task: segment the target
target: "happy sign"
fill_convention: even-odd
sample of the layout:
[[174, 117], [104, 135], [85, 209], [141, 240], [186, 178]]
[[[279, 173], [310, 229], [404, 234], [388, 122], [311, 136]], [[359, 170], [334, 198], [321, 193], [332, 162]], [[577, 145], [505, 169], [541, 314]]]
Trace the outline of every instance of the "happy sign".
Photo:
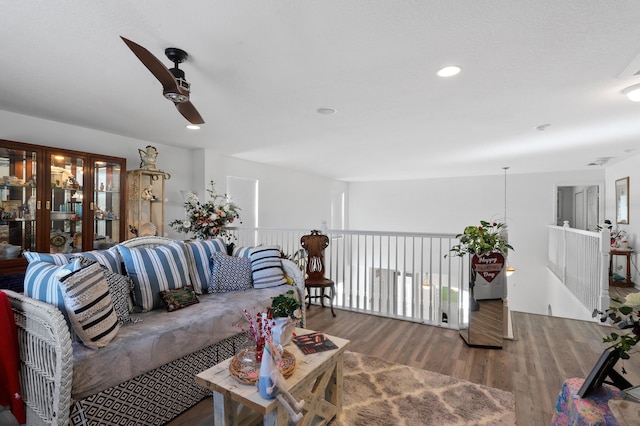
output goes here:
[[503, 255], [499, 253], [490, 253], [492, 254], [477, 256], [479, 255], [474, 255], [472, 259], [472, 265], [477, 274], [489, 283], [495, 279], [503, 268], [505, 263]]

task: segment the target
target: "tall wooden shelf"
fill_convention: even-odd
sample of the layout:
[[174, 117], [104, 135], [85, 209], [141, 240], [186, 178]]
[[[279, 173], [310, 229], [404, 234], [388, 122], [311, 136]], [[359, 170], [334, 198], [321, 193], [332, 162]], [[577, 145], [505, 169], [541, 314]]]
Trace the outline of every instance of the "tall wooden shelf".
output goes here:
[[139, 236], [159, 235], [164, 236], [164, 227], [165, 181], [171, 178], [169, 174], [159, 169], [141, 169], [131, 170], [127, 172], [127, 211], [126, 215], [128, 232], [130, 237]]
[[[2, 211], [0, 215], [0, 242], [19, 247], [21, 252], [28, 251], [59, 253], [71, 253], [109, 247], [126, 238], [124, 223], [125, 205], [119, 191], [124, 188], [126, 172], [126, 159], [92, 153], [48, 147], [14, 141], [0, 140], [0, 198]], [[22, 272], [26, 267], [26, 261], [22, 256], [9, 258], [0, 252], [0, 274]]]

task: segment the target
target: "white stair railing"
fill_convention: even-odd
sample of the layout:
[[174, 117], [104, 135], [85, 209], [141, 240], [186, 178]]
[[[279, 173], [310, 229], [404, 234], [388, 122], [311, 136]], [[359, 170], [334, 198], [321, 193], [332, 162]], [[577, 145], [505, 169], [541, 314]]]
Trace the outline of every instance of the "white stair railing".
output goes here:
[[610, 234], [608, 230], [604, 229], [600, 232], [595, 232], [573, 229], [566, 224], [562, 227], [556, 226], [549, 226], [549, 242], [548, 267], [583, 305], [589, 311], [597, 309], [604, 312], [609, 306], [609, 278]]
[[[457, 242], [454, 234], [397, 233], [369, 231], [322, 230], [330, 239], [329, 247], [325, 250], [325, 273], [336, 283], [336, 295], [333, 306], [343, 309], [457, 329], [464, 320], [462, 307], [469, 297], [465, 286], [461, 285], [468, 277], [462, 263], [466, 260], [449, 254], [450, 247]], [[230, 228], [236, 246], [279, 245], [285, 255], [295, 261], [304, 270], [304, 253], [301, 249], [300, 238], [309, 233], [311, 229], [237, 228]]]

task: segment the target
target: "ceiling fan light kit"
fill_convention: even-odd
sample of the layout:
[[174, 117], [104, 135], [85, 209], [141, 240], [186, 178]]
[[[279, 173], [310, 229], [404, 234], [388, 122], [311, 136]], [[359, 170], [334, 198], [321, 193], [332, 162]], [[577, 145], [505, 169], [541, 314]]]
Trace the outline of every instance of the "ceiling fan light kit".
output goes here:
[[640, 84], [636, 84], [628, 87], [621, 92], [626, 95], [628, 99], [634, 102], [640, 102]]
[[180, 114], [184, 116], [192, 125], [204, 124], [204, 121], [196, 109], [190, 101], [190, 84], [186, 81], [184, 71], [179, 68], [179, 64], [188, 60], [188, 54], [184, 50], [172, 47], [165, 49], [165, 55], [174, 63], [174, 67], [169, 69], [157, 58], [145, 48], [136, 43], [121, 36], [122, 40], [162, 85], [163, 89], [163, 96], [167, 99], [173, 102]]
[[440, 69], [437, 73], [438, 76], [443, 77], [451, 77], [456, 75], [460, 73], [462, 69], [460, 66], [456, 65], [449, 65], [451, 66], [446, 66]]

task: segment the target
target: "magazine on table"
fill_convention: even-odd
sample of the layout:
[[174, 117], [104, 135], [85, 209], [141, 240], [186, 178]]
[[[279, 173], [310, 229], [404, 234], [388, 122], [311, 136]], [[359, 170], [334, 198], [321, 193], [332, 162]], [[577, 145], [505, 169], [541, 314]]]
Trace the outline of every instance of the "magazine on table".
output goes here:
[[311, 354], [339, 348], [321, 332], [314, 332], [308, 334], [295, 336], [292, 340], [304, 354]]

